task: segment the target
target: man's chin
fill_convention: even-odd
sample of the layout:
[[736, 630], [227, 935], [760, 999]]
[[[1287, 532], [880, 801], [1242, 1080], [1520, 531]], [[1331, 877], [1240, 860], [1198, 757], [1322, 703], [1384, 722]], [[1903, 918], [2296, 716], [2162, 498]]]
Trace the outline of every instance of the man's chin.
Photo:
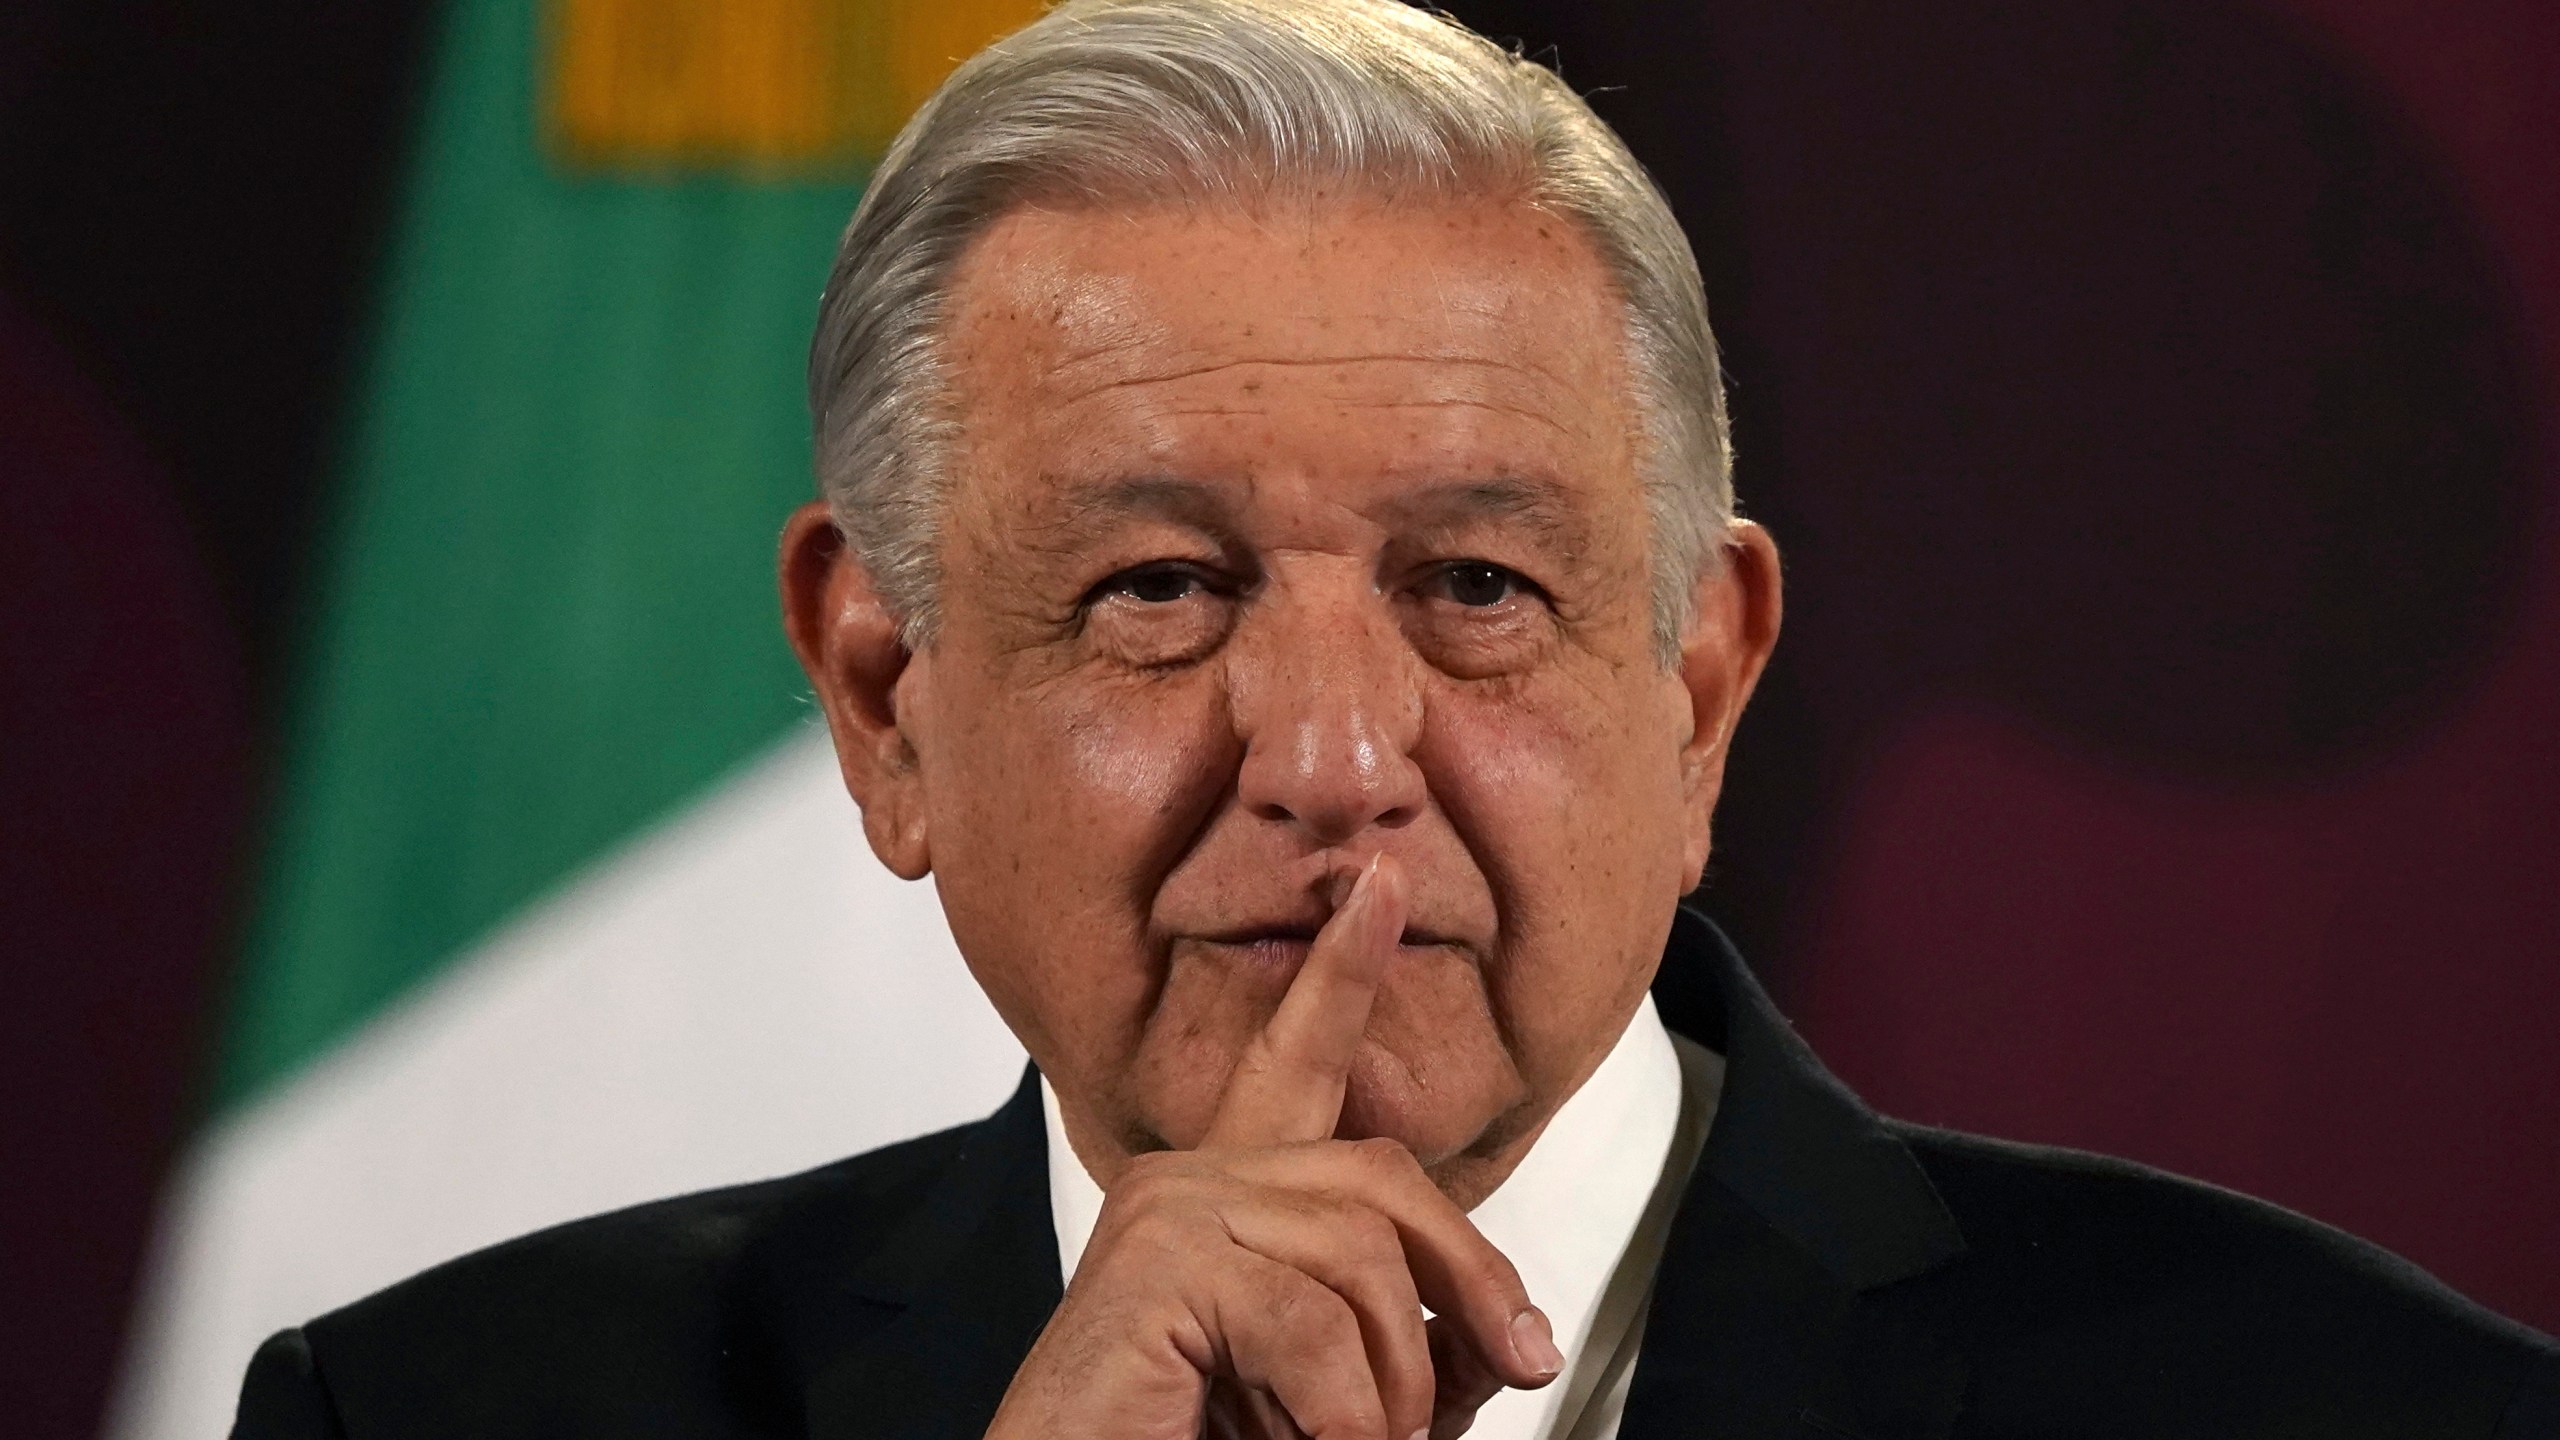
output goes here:
[[1509, 1066], [1468, 1065], [1445, 1056], [1418, 1063], [1373, 1042], [1355, 1058], [1335, 1136], [1340, 1139], [1389, 1138], [1412, 1152], [1426, 1169], [1436, 1169], [1501, 1147], [1506, 1118], [1525, 1098], [1520, 1080]]
[[[1339, 1140], [1387, 1138], [1407, 1148], [1428, 1168], [1499, 1149], [1519, 1128], [1511, 1122], [1525, 1107], [1526, 1083], [1496, 1046], [1491, 1054], [1451, 1053], [1445, 1042], [1416, 1055], [1372, 1038], [1354, 1059], [1334, 1135]], [[1222, 1046], [1193, 1035], [1191, 1046], [1142, 1058], [1121, 1129], [1123, 1147], [1132, 1154], [1150, 1150], [1195, 1148], [1206, 1137], [1241, 1044]]]

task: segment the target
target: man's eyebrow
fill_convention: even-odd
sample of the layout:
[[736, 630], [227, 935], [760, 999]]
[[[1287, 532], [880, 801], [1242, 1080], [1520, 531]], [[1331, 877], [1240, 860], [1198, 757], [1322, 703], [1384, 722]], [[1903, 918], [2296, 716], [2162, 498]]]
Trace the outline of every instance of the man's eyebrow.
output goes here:
[[[1580, 555], [1589, 539], [1589, 525], [1568, 488], [1551, 480], [1525, 475], [1432, 482], [1387, 498], [1378, 507], [1374, 517], [1396, 531], [1446, 532], [1488, 522], [1517, 522], [1532, 531], [1542, 545], [1563, 555]], [[1060, 487], [1047, 516], [1036, 527], [1044, 542], [1068, 548], [1130, 519], [1158, 519], [1214, 537], [1229, 537], [1242, 529], [1233, 488], [1179, 475], [1148, 474], [1072, 482]]]
[[1177, 476], [1153, 474], [1071, 482], [1062, 486], [1041, 530], [1069, 543], [1130, 519], [1157, 519], [1211, 534], [1231, 534], [1236, 527], [1232, 501], [1221, 488], [1199, 480]]
[[1443, 482], [1400, 494], [1388, 502], [1381, 517], [1400, 527], [1422, 530], [1450, 530], [1485, 521], [1516, 521], [1524, 524], [1550, 547], [1566, 553], [1580, 553], [1588, 536], [1588, 524], [1567, 488], [1552, 481], [1531, 476], [1507, 475], [1492, 478]]

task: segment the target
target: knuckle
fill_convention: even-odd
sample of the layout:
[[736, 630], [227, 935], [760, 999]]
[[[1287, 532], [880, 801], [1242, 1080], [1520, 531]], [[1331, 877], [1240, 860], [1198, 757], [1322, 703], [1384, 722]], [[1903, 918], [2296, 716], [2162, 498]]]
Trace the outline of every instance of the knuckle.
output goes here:
[[1331, 1290], [1312, 1281], [1303, 1280], [1284, 1286], [1271, 1307], [1274, 1318], [1296, 1344], [1315, 1351], [1332, 1350], [1346, 1343], [1357, 1345], [1360, 1339], [1357, 1319], [1348, 1303]]
[[1339, 1436], [1343, 1440], [1393, 1440], [1385, 1415], [1378, 1407], [1362, 1404], [1348, 1410], [1337, 1423], [1326, 1428], [1324, 1440]]
[[1363, 1206], [1345, 1205], [1333, 1217], [1330, 1227], [1357, 1259], [1372, 1264], [1403, 1263], [1403, 1248], [1400, 1235], [1393, 1221], [1377, 1210]]
[[1202, 1184], [1195, 1165], [1188, 1157], [1163, 1154], [1135, 1156], [1106, 1197], [1106, 1209], [1115, 1206], [1130, 1215], [1154, 1213], [1195, 1204]]
[[1216, 1196], [1192, 1181], [1170, 1176], [1128, 1177], [1109, 1194], [1078, 1269], [1079, 1282], [1089, 1274], [1114, 1286], [1159, 1286], [1178, 1283], [1180, 1277], [1195, 1268], [1226, 1233]]
[[1497, 1253], [1480, 1271], [1480, 1283], [1483, 1288], [1499, 1298], [1505, 1312], [1512, 1312], [1529, 1303], [1526, 1287], [1514, 1267]]
[[1182, 1157], [1174, 1152], [1157, 1151], [1138, 1154], [1130, 1158], [1113, 1189], [1115, 1193], [1125, 1189], [1144, 1189], [1163, 1185], [1177, 1178], [1185, 1168]]
[[1349, 1143], [1358, 1162], [1370, 1169], [1399, 1176], [1416, 1167], [1412, 1153], [1396, 1141], [1382, 1137], [1371, 1137]]
[[1382, 1137], [1350, 1142], [1350, 1160], [1353, 1168], [1366, 1184], [1388, 1191], [1408, 1190], [1417, 1185], [1429, 1187], [1430, 1183], [1412, 1152], [1397, 1142]]
[[1108, 1232], [1098, 1230], [1069, 1288], [1086, 1294], [1119, 1295], [1152, 1293], [1164, 1288], [1171, 1277], [1179, 1275], [1184, 1267], [1184, 1247], [1159, 1228], [1142, 1225], [1124, 1225]]
[[1383, 1408], [1364, 1397], [1338, 1393], [1307, 1397], [1300, 1402], [1306, 1413], [1297, 1417], [1306, 1427], [1310, 1440], [1402, 1440], [1390, 1431]]

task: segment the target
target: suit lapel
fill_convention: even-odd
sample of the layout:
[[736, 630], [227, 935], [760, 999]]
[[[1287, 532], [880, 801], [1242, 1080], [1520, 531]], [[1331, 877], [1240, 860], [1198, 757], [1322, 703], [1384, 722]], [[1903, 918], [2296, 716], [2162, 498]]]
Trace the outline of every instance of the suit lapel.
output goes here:
[[1667, 963], [1707, 972], [1721, 1005], [1720, 1035], [1702, 1036], [1726, 1055], [1724, 1090], [1708, 1141], [1666, 1244], [1621, 1431], [1624, 1440], [1645, 1440], [1703, 1433], [1725, 1438], [1842, 1435], [1881, 1440], [1944, 1435], [1962, 1401], [1966, 1380], [1960, 1357], [1876, 1298], [1887, 1287], [1941, 1266], [1964, 1250], [1961, 1234], [1907, 1147], [1812, 1057], [1713, 926], [1684, 909], [1676, 919]]
[[895, 1233], [849, 1278], [846, 1287], [855, 1303], [891, 1312], [889, 1318], [811, 1367], [803, 1411], [810, 1440], [961, 1440], [982, 1435], [1015, 1371], [1062, 1296], [1047, 1187], [1046, 1142], [1036, 1075], [1028, 1074], [1013, 1099], [980, 1127]]

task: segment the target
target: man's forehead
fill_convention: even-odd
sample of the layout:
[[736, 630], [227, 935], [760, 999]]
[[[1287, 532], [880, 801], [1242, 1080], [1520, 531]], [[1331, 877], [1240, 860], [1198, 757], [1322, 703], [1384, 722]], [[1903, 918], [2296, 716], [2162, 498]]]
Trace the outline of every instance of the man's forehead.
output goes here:
[[1525, 206], [1486, 200], [1401, 209], [1363, 201], [1261, 214], [1225, 207], [1154, 206], [1125, 211], [1021, 209], [1006, 215], [973, 247], [955, 276], [952, 340], [973, 362], [991, 362], [1044, 389], [1072, 394], [1113, 385], [1181, 382], [1232, 364], [1327, 366], [1396, 360], [1505, 369], [1566, 386], [1623, 385], [1623, 321], [1605, 270], [1575, 227]]

